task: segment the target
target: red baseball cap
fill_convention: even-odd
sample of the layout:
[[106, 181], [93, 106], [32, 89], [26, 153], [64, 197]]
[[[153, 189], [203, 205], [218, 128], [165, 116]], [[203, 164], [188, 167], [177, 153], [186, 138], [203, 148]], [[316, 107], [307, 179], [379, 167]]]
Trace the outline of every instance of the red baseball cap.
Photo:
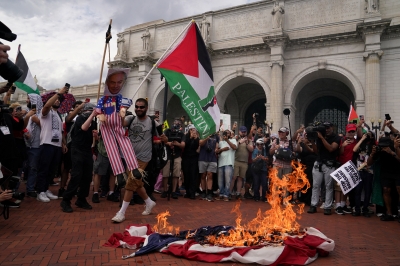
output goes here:
[[350, 124], [346, 125], [346, 132], [352, 131], [356, 131], [357, 130], [357, 126], [354, 124]]

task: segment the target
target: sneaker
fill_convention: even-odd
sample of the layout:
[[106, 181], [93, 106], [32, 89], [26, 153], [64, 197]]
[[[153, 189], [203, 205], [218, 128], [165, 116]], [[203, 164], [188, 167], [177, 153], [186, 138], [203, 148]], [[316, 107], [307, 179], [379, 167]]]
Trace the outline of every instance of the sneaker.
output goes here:
[[52, 182], [48, 184], [51, 186], [55, 186], [59, 185], [59, 183], [52, 181]]
[[178, 199], [178, 195], [176, 193], [172, 193], [171, 197], [174, 199]]
[[219, 201], [220, 199], [221, 201], [225, 199], [224, 198], [223, 196], [218, 196], [220, 197], [217, 197], [214, 199]]
[[154, 189], [154, 192], [158, 194], [161, 194], [162, 192], [162, 191]]
[[163, 198], [167, 198], [167, 192], [166, 191], [162, 192], [162, 193], [160, 197]]
[[65, 189], [64, 188], [60, 188], [58, 192], [58, 197], [59, 199], [63, 198], [63, 193], [64, 195]]
[[363, 215], [364, 217], [369, 218], [371, 217], [371, 214], [368, 212], [364, 212]]
[[50, 202], [50, 199], [47, 197], [45, 192], [42, 192], [38, 194], [37, 199], [38, 201], [45, 202]]
[[394, 215], [383, 214], [380, 218], [381, 221], [393, 221], [395, 220], [393, 216]]
[[104, 198], [107, 197], [108, 193], [108, 191], [102, 191], [100, 195], [100, 198]]
[[345, 207], [342, 207], [344, 213], [351, 214], [352, 213], [352, 209], [347, 206], [343, 206]]
[[87, 199], [78, 199], [75, 203], [76, 206], [80, 208], [88, 210], [92, 209], [92, 206], [85, 200]]
[[336, 208], [335, 211], [336, 213], [340, 215], [344, 215], [346, 213], [343, 212], [343, 208], [340, 206]]
[[62, 200], [60, 204], [61, 208], [62, 208], [63, 212], [71, 213], [73, 212], [73, 208], [72, 210], [70, 202]]
[[119, 212], [116, 213], [116, 214], [111, 220], [116, 223], [120, 223], [124, 221], [125, 219], [125, 215]]
[[151, 203], [145, 205], [145, 209], [142, 213], [142, 215], [150, 215], [153, 208], [156, 204], [154, 201], [149, 202]]
[[206, 193], [202, 192], [200, 197], [201, 197], [202, 200], [206, 200]]
[[51, 191], [47, 190], [45, 193], [47, 197], [47, 198], [52, 199], [58, 199], [58, 196], [54, 195]]
[[29, 191], [31, 192], [27, 192], [27, 196], [32, 198], [36, 198], [37, 197], [37, 193], [34, 191]]
[[206, 200], [210, 202], [213, 202], [213, 199], [212, 194], [208, 194], [206, 197]]
[[244, 195], [244, 198], [247, 199], [253, 199], [253, 197], [250, 193], [246, 192]]
[[307, 213], [316, 213], [317, 211], [316, 206], [310, 206], [309, 211], [308, 209]]
[[352, 213], [352, 216], [361, 216], [361, 212], [360, 211], [356, 211]]
[[99, 194], [98, 193], [94, 193], [92, 197], [92, 202], [95, 203], [100, 203], [99, 196]]
[[109, 194], [107, 197], [107, 200], [110, 201], [115, 202], [119, 202], [118, 196], [115, 195], [115, 193], [111, 193], [113, 194]]
[[324, 215], [331, 215], [331, 209], [324, 209]]
[[325, 209], [325, 203], [323, 202], [320, 207], [321, 209]]
[[229, 198], [227, 197], [223, 197], [223, 201], [228, 202], [229, 202]]

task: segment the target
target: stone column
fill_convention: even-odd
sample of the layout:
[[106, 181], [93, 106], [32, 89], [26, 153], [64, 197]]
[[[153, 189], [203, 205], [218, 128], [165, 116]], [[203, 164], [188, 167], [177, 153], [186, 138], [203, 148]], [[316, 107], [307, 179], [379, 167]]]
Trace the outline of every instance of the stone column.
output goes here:
[[274, 124], [274, 128], [277, 129], [281, 127], [283, 122], [283, 105], [284, 101], [283, 84], [284, 52], [285, 47], [288, 37], [280, 31], [281, 32], [273, 33], [263, 38], [263, 41], [269, 46], [271, 50], [271, 54], [269, 66], [271, 67], [271, 98], [266, 100], [270, 105], [270, 115], [267, 114], [267, 117], [270, 117]]
[[366, 115], [365, 113], [367, 119], [378, 119], [381, 117], [380, 112], [380, 101], [381, 103], [380, 94], [381, 93], [380, 86], [380, 58], [384, 52], [380, 50], [378, 51], [372, 51], [364, 53], [364, 56], [366, 64], [366, 68], [365, 72], [366, 76], [365, 104], [366, 108]]
[[[139, 83], [141, 83], [146, 75], [148, 74], [152, 66], [151, 61], [149, 57], [142, 57], [141, 59], [140, 57], [140, 62], [138, 65]], [[142, 85], [139, 90], [137, 94], [137, 98], [150, 98], [151, 96], [148, 91], [149, 90], [148, 86], [151, 81], [151, 77], [147, 77], [147, 79]]]
[[272, 68], [271, 73], [271, 96], [269, 100], [270, 104], [271, 119], [276, 126], [278, 128], [282, 126], [283, 99], [282, 72], [283, 65], [283, 61], [278, 62], [273, 62], [270, 64]]

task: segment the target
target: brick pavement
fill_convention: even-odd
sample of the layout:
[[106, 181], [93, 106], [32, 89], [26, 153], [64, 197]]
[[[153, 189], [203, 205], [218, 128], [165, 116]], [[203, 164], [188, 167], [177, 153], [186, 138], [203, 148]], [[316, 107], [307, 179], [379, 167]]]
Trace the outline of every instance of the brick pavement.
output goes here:
[[[118, 204], [101, 199], [101, 204], [92, 204], [93, 210], [84, 210], [76, 208], [72, 201], [74, 212], [70, 214], [63, 213], [59, 206], [60, 200], [53, 200], [49, 203], [43, 203], [31, 198], [26, 198], [19, 209], [10, 209], [10, 218], [6, 221], [0, 218], [0, 265], [61, 265], [65, 266], [74, 265], [211, 265], [211, 264], [187, 260], [158, 253], [153, 253], [146, 256], [121, 260], [122, 255], [130, 254], [131, 250], [108, 248], [102, 246], [113, 232], [122, 232], [129, 223], [142, 224], [148, 223], [152, 225], [156, 222], [155, 215], [142, 216], [143, 205], [129, 206], [126, 217], [127, 220], [120, 224], [113, 224], [110, 220], [118, 209]], [[303, 226], [314, 226], [336, 242], [336, 247], [329, 257], [319, 259], [312, 265], [400, 265], [400, 256], [398, 248], [400, 244], [399, 232], [400, 226], [399, 222], [381, 222], [375, 215], [370, 218], [335, 215], [324, 216], [320, 208], [317, 214], [303, 214], [299, 222]], [[169, 202], [156, 194], [157, 205], [154, 209], [154, 213], [163, 212], [168, 209], [172, 216], [167, 220], [173, 225], [185, 229], [196, 228], [205, 225], [234, 225], [236, 217], [230, 212], [235, 202], [210, 202], [180, 198]], [[253, 219], [258, 209], [265, 210], [270, 207], [268, 203], [256, 202], [249, 200], [244, 200], [240, 207], [244, 222]], [[219, 265], [243, 265], [229, 262]], [[51, 187], [52, 192], [56, 193], [59, 187]]]

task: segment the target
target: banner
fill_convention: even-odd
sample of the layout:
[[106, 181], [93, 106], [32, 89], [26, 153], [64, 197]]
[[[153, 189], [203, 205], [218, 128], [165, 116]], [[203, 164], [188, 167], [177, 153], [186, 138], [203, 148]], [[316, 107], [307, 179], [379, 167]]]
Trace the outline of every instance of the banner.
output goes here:
[[349, 160], [348, 162], [343, 165], [331, 174], [331, 175], [339, 184], [342, 190], [343, 194], [347, 194], [349, 192], [360, 183], [361, 179], [359, 175], [358, 169], [356, 167], [353, 163], [353, 162]]

